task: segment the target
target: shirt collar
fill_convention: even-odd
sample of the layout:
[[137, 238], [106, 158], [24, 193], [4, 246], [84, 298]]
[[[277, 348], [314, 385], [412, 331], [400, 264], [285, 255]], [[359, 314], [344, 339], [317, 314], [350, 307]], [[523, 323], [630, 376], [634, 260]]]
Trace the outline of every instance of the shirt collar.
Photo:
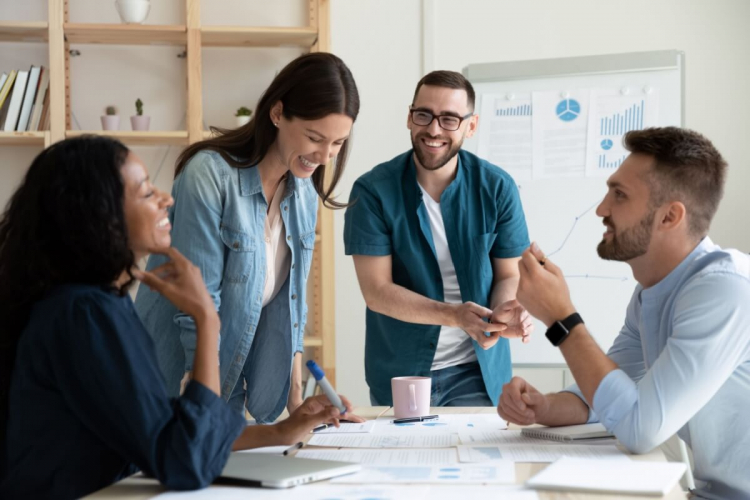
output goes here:
[[[259, 172], [255, 165], [250, 167], [238, 168], [239, 174], [239, 188], [241, 196], [250, 196], [262, 192], [262, 184]], [[299, 198], [299, 190], [302, 184], [302, 180], [297, 178], [289, 172], [286, 173], [286, 191], [283, 198], [286, 198], [293, 193]]]
[[682, 277], [687, 269], [694, 260], [700, 256], [710, 251], [715, 245], [707, 235], [699, 243], [683, 261], [676, 267], [664, 278], [656, 284], [649, 288], [643, 290], [642, 293], [649, 296], [654, 296], [661, 295], [665, 293], [673, 291], [675, 287]]
[[[416, 164], [414, 158], [414, 150], [412, 149], [408, 154], [407, 178], [412, 185], [418, 199], [421, 199], [422, 195], [422, 191], [417, 180], [416, 171]], [[452, 194], [460, 185], [465, 174], [463, 173], [464, 167], [461, 156], [462, 150], [457, 153], [457, 160], [456, 176], [446, 188], [441, 196], [441, 200], [442, 202], [443, 196]]]

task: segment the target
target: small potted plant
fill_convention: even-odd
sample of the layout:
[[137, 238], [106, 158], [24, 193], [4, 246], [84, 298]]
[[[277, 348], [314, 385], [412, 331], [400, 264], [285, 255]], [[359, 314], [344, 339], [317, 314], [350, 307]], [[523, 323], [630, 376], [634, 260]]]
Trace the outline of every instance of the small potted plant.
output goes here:
[[136, 24], [140, 24], [144, 22], [149, 13], [150, 7], [150, 0], [116, 0], [115, 5], [123, 23]]
[[131, 121], [132, 129], [135, 131], [148, 131], [150, 123], [150, 116], [143, 116], [143, 103], [139, 97], [135, 102], [136, 110], [136, 115], [130, 117]]
[[117, 114], [117, 109], [113, 106], [110, 105], [105, 108], [105, 115], [101, 116], [102, 129], [106, 131], [115, 130], [113, 131], [119, 130], [119, 122], [120, 118]]
[[251, 118], [252, 112], [249, 108], [243, 106], [239, 108], [236, 112], [235, 117], [236, 117], [237, 127], [241, 127], [249, 122]]

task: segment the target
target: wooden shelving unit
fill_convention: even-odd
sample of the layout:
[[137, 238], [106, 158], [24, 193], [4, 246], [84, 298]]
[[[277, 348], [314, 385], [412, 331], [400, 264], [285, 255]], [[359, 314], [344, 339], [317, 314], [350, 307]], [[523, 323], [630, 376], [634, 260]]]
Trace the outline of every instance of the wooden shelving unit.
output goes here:
[[[70, 23], [68, 19], [68, 0], [48, 0], [48, 22], [0, 22], [0, 41], [15, 42], [48, 43], [49, 53], [50, 89], [50, 131], [0, 133], [0, 146], [45, 146], [65, 138], [89, 134], [111, 136], [131, 146], [188, 145], [209, 137], [211, 132], [203, 130], [202, 71], [202, 47], [299, 47], [315, 51], [330, 51], [329, 0], [298, 0], [306, 3], [308, 11], [308, 26], [293, 27], [202, 26], [200, 19], [201, 0], [185, 0], [186, 25], [142, 25]], [[150, 45], [185, 46], [187, 56], [187, 131], [114, 132], [71, 130], [70, 101], [70, 75], [69, 52], [71, 44]], [[310, 348], [309, 354], [323, 367], [329, 380], [335, 384], [334, 264], [333, 216], [331, 210], [319, 209], [316, 243], [310, 275], [312, 286], [308, 298], [308, 323], [305, 345]]]

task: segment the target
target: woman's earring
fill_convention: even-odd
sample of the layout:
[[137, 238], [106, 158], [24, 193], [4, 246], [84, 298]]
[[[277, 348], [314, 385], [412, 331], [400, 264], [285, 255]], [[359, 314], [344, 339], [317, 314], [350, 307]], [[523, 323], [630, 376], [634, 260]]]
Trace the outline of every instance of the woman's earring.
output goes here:
[[274, 126], [278, 128], [278, 122], [274, 122]]

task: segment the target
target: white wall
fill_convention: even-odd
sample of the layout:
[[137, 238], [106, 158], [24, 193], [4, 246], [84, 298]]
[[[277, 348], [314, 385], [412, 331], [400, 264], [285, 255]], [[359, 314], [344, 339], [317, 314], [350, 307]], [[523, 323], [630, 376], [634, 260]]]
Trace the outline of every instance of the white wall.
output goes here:
[[[708, 135], [731, 165], [726, 193], [710, 234], [718, 244], [750, 251], [750, 201], [745, 191], [750, 184], [749, 155], [745, 143], [750, 135], [750, 34], [750, 2], [743, 0], [632, 0], [626, 3], [612, 0], [578, 0], [566, 2], [555, 0], [512, 1], [484, 0], [380, 0], [332, 0], [333, 50], [351, 66], [357, 79], [363, 103], [362, 113], [356, 125], [356, 139], [341, 191], [346, 196], [356, 178], [377, 164], [409, 148], [404, 115], [420, 73], [420, 53], [421, 3], [426, 1], [434, 19], [432, 48], [434, 69], [460, 70], [470, 63], [490, 62], [671, 49], [686, 51], [686, 125]], [[339, 389], [360, 404], [367, 403], [367, 388], [363, 374], [365, 309], [350, 257], [344, 256], [343, 241], [339, 233], [336, 246], [337, 368]], [[343, 229], [343, 213], [335, 216], [337, 234]]]
[[[410, 147], [405, 122], [414, 87], [422, 72], [422, 1], [428, 2], [434, 15], [432, 55], [435, 68], [458, 70], [473, 63], [668, 49], [685, 50], [687, 63], [687, 125], [709, 136], [731, 163], [726, 195], [711, 234], [718, 243], [750, 251], [750, 230], [745, 220], [750, 214], [750, 200], [744, 190], [750, 183], [744, 142], [750, 135], [750, 29], [750, 2], [743, 0], [636, 0], [516, 1], [478, 0], [331, 0], [332, 49], [351, 67], [361, 92], [362, 110], [353, 135], [353, 151], [338, 193], [345, 200], [356, 177]], [[105, 105], [114, 104], [121, 109], [123, 130], [129, 129], [128, 119], [136, 97], [142, 97], [154, 129], [183, 129], [185, 68], [177, 47], [76, 46], [83, 54], [71, 61], [73, 111], [82, 128], [100, 129], [98, 119]], [[204, 116], [207, 124], [230, 126], [235, 108], [254, 104], [277, 70], [298, 53], [297, 49], [204, 49]], [[343, 252], [343, 212], [336, 215], [336, 314], [338, 387], [357, 404], [368, 403], [364, 374], [364, 305], [351, 261]], [[201, 17], [204, 24], [305, 25], [307, 1], [204, 0]], [[0, 205], [4, 205], [39, 148], [0, 147]], [[46, 45], [4, 43], [0, 45], [0, 71], [47, 63]], [[113, 0], [69, 0], [72, 22], [118, 22]], [[136, 149], [154, 174], [161, 163], [158, 186], [169, 189], [177, 147], [146, 147]], [[46, 20], [46, 0], [0, 1], [0, 20]], [[153, 0], [148, 23], [184, 23], [184, 0]]]

